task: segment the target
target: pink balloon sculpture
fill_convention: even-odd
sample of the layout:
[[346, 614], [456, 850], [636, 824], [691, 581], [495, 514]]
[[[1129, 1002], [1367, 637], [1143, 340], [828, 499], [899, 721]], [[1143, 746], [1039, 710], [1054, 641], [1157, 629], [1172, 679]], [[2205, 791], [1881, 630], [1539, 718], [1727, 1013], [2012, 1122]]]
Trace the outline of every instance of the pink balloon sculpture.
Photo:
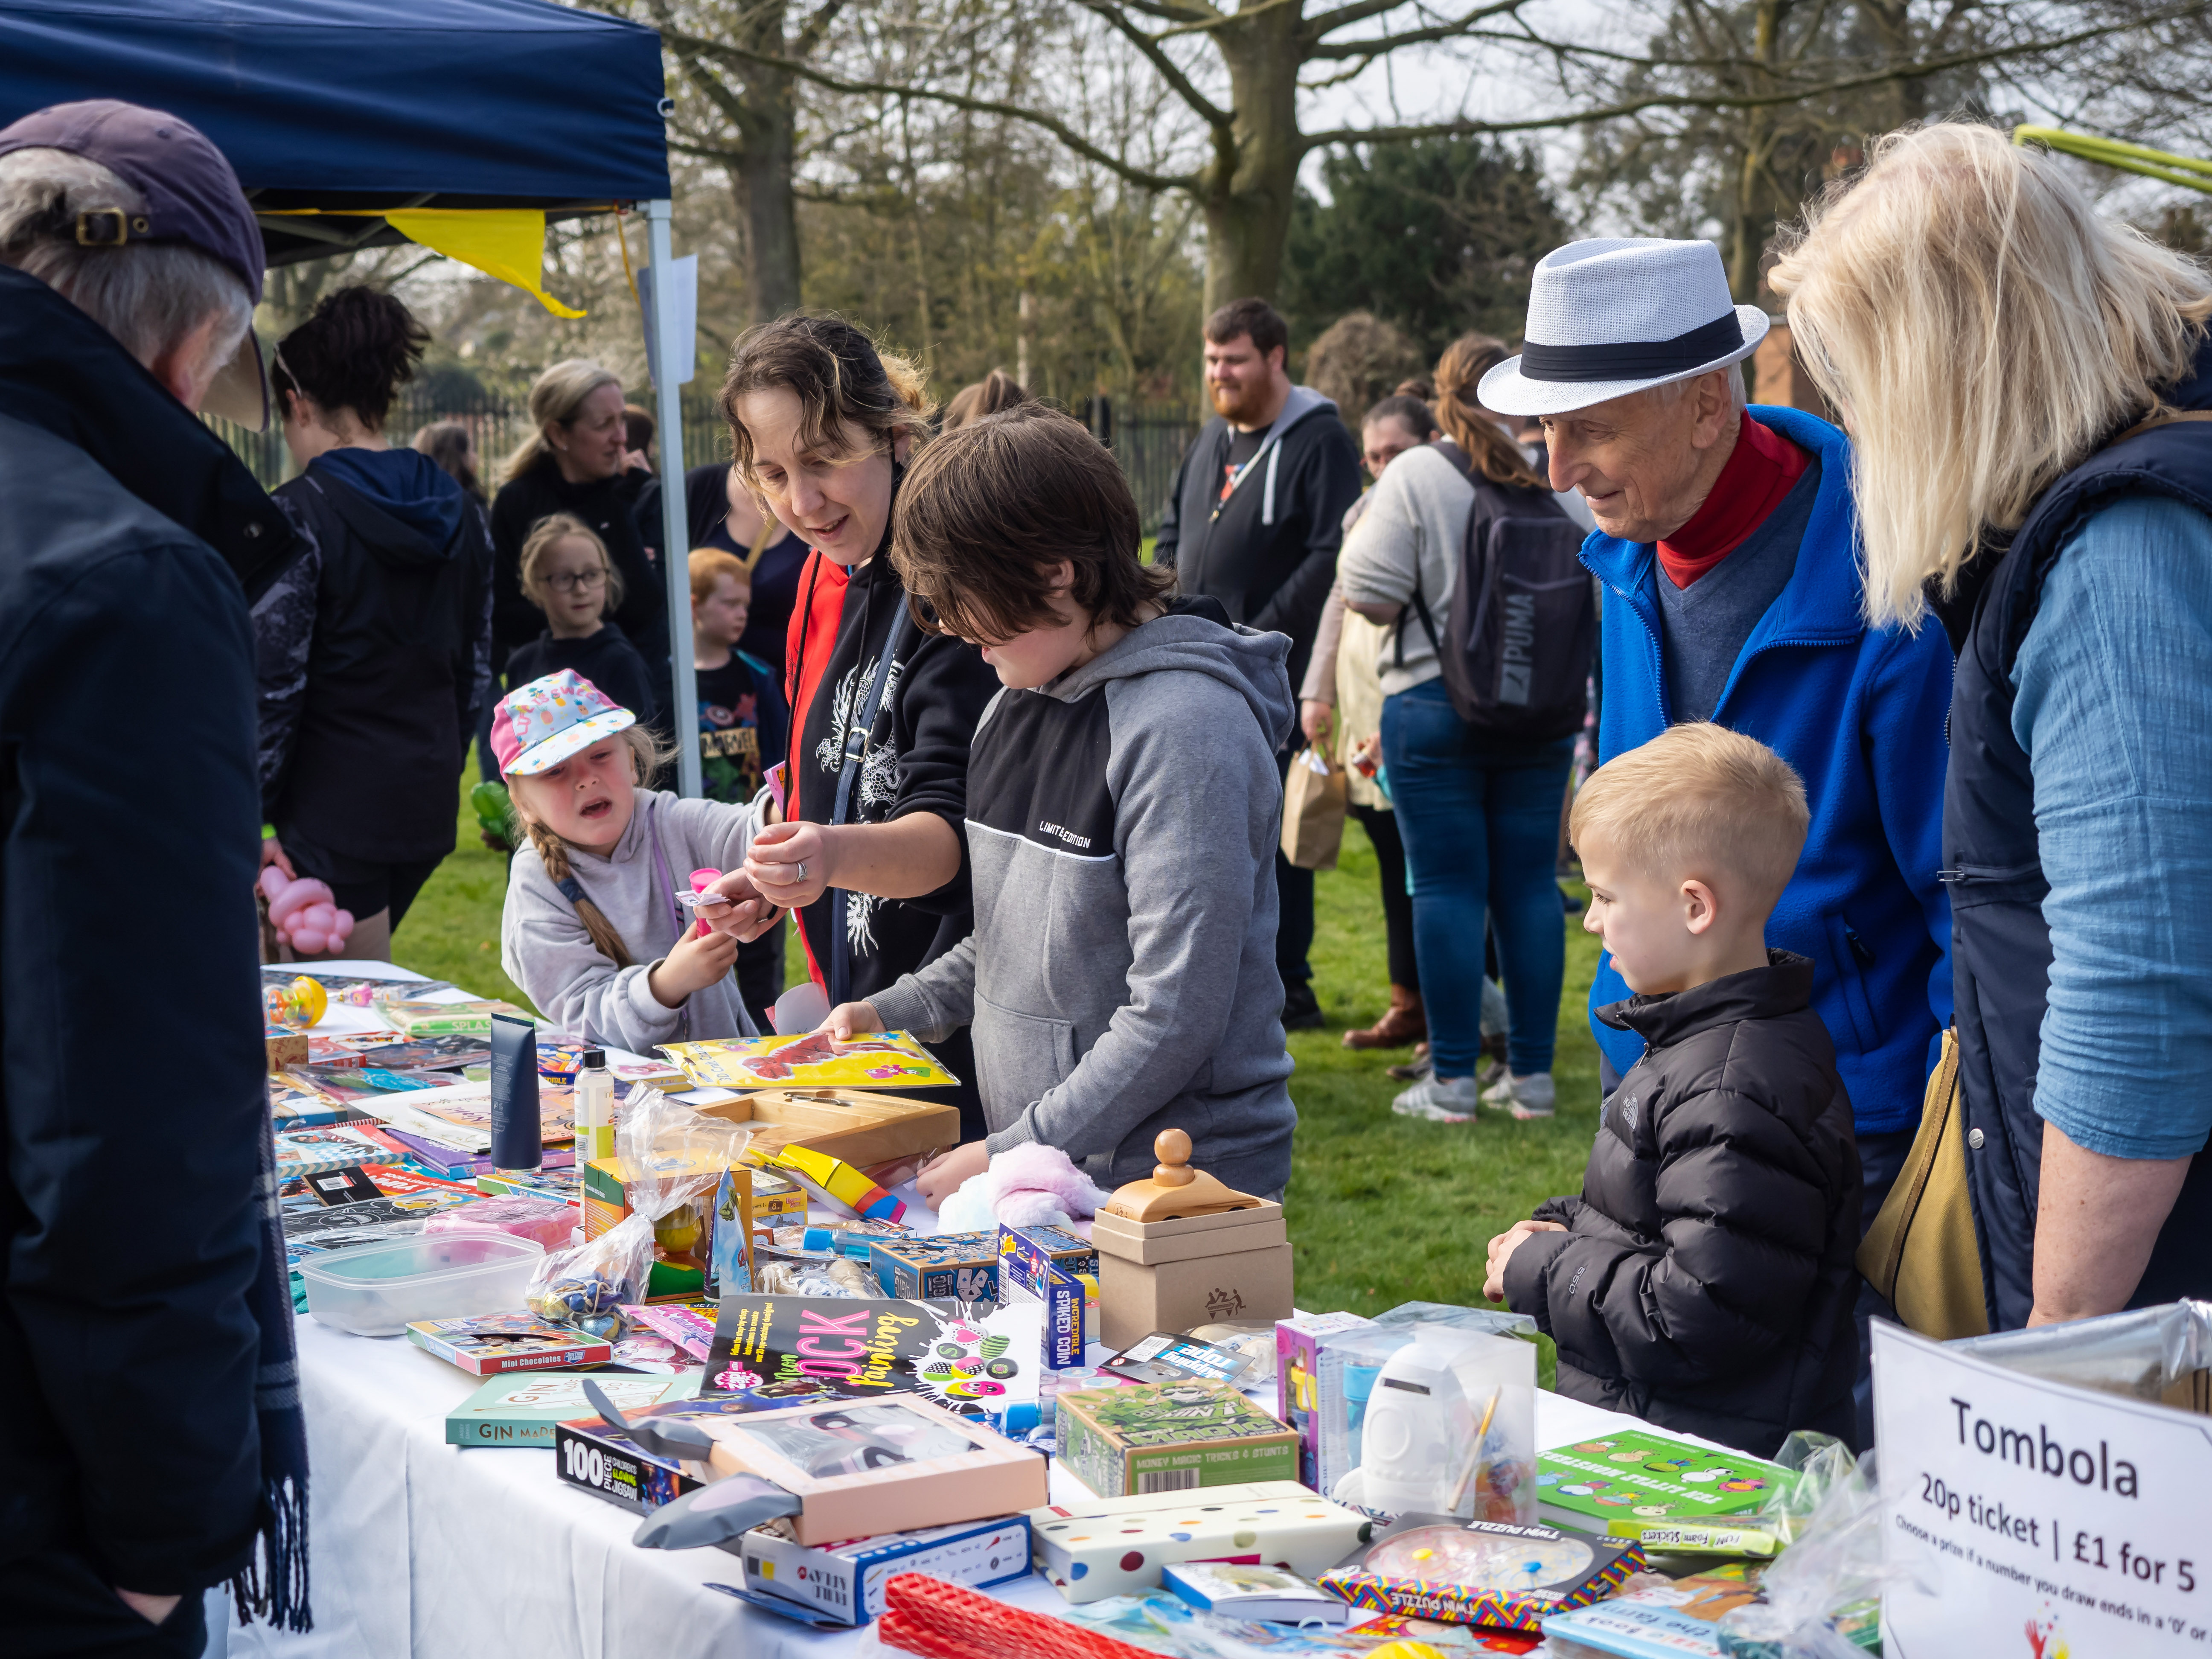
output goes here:
[[343, 944], [353, 930], [356, 921], [350, 912], [336, 908], [332, 890], [325, 883], [315, 878], [289, 878], [274, 864], [262, 870], [259, 884], [268, 900], [270, 921], [286, 938], [296, 955], [319, 956]]

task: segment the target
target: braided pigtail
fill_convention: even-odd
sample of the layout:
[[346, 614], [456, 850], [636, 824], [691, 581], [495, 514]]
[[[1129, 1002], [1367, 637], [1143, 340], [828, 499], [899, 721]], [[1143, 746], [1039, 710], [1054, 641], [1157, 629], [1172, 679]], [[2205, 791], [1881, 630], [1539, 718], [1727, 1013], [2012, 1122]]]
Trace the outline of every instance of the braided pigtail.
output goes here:
[[634, 959], [620, 933], [574, 878], [569, 863], [568, 844], [550, 830], [518, 812], [524, 828], [554, 884], [568, 898], [595, 947], [621, 969], [634, 965]]

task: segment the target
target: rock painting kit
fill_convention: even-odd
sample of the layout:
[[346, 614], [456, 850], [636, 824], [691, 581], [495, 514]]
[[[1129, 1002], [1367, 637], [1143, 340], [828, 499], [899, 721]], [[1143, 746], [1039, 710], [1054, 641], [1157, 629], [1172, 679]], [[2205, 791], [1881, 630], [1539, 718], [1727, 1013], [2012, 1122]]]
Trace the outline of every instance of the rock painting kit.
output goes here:
[[[901, 1093], [955, 1081], [906, 1033], [679, 1043], [629, 1056], [538, 1030], [522, 1012], [436, 985], [270, 976], [270, 1055], [287, 1242], [307, 1312], [347, 1329], [394, 1333], [471, 1382], [445, 1421], [455, 1448], [550, 1449], [558, 1481], [635, 1514], [638, 1547], [719, 1550], [737, 1559], [714, 1589], [804, 1626], [866, 1626], [921, 1590], [951, 1597], [1038, 1574], [1087, 1632], [1189, 1659], [1451, 1659], [1460, 1652], [1527, 1652], [1550, 1629], [1562, 1654], [1735, 1651], [1679, 1636], [1718, 1626], [1670, 1608], [1735, 1607], [1792, 1534], [1774, 1517], [1794, 1471], [1698, 1443], [1623, 1430], [1538, 1453], [1534, 1400], [1554, 1361], [1532, 1321], [1496, 1310], [1411, 1304], [1376, 1317], [1297, 1311], [1284, 1209], [1194, 1168], [1187, 1134], [1163, 1132], [1152, 1174], [1112, 1194], [1091, 1223], [922, 1233], [895, 1190], [959, 1134], [952, 1107]], [[1703, 1555], [1705, 1573], [1670, 1598], [1650, 1566]], [[331, 1006], [384, 1024], [374, 1031], [315, 1032]], [[1678, 1646], [1620, 1645], [1663, 1627]]]

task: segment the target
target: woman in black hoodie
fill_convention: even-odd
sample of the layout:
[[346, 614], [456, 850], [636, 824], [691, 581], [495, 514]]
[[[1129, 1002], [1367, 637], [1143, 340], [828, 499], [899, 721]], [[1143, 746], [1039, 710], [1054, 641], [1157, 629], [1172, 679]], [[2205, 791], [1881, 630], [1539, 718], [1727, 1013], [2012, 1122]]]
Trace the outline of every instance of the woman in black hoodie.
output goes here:
[[623, 599], [611, 617], [646, 662], [659, 696], [669, 690], [669, 629], [664, 577], [656, 569], [635, 518], [640, 491], [652, 476], [641, 456], [629, 449], [623, 387], [615, 375], [588, 360], [567, 360], [550, 366], [533, 381], [527, 401], [533, 432], [508, 459], [491, 511], [491, 536], [495, 552], [495, 666], [504, 667], [508, 653], [538, 637], [543, 620], [522, 592], [518, 574], [522, 547], [536, 524], [554, 514], [571, 514], [599, 536], [623, 582]]
[[[914, 627], [906, 592], [888, 556], [892, 500], [913, 446], [927, 436], [930, 409], [921, 372], [840, 319], [790, 317], [752, 329], [738, 341], [720, 399], [732, 431], [735, 469], [782, 524], [812, 549], [801, 572], [785, 673], [793, 734], [785, 775], [785, 822], [763, 831], [744, 875], [726, 878], [732, 892], [796, 908], [812, 975], [833, 1003], [864, 999], [940, 957], [972, 932], [965, 828], [969, 751], [977, 721], [1000, 683], [975, 647]], [[963, 1141], [985, 1133], [966, 1029], [934, 1048], [963, 1084]]]
[[460, 485], [426, 455], [388, 444], [383, 428], [396, 393], [420, 359], [429, 334], [396, 298], [363, 286], [333, 292], [276, 349], [272, 380], [281, 404], [285, 441], [302, 473], [274, 493], [312, 544], [255, 607], [260, 716], [259, 750], [264, 815], [276, 833], [264, 839], [263, 863], [325, 881], [359, 924], [336, 955], [386, 957], [392, 932], [454, 841], [456, 785], [490, 676], [490, 547]]

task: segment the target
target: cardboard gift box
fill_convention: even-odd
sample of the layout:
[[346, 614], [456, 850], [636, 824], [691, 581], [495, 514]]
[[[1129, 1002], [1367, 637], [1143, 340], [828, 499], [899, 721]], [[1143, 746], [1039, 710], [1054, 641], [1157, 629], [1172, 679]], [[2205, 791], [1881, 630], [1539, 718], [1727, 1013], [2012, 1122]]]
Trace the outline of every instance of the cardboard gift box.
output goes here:
[[1100, 1340], [1110, 1348], [1125, 1349], [1155, 1331], [1182, 1333], [1212, 1322], [1275, 1321], [1294, 1314], [1291, 1253], [1280, 1204], [1267, 1201], [1249, 1208], [1146, 1223], [1102, 1212], [1092, 1223], [1091, 1242], [1100, 1253]]

